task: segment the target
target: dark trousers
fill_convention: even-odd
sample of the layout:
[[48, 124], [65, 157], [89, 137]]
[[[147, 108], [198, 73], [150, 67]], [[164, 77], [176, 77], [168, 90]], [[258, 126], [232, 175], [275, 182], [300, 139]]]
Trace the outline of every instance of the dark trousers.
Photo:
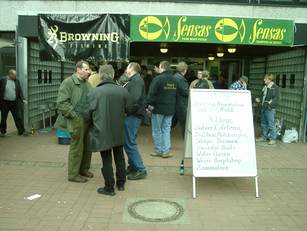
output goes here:
[[[112, 164], [112, 150], [110, 149], [108, 150], [102, 151], [100, 152], [102, 160], [103, 166], [101, 170], [105, 181], [105, 187], [107, 190], [114, 191], [114, 187], [115, 183]], [[116, 169], [116, 185], [119, 186], [124, 186], [124, 185], [126, 181], [125, 162], [123, 150], [123, 146], [116, 146], [118, 147], [113, 147], [113, 153]]]
[[25, 130], [24, 128], [23, 119], [21, 118], [22, 112], [21, 114], [21, 109], [17, 100], [15, 101], [9, 101], [5, 100], [2, 102], [1, 109], [1, 115], [0, 132], [3, 134], [5, 134], [7, 129], [7, 122], [8, 113], [11, 112], [13, 116], [14, 121], [19, 135], [23, 134]]
[[178, 120], [181, 128], [181, 133], [184, 140], [185, 134], [186, 118], [186, 116], [187, 110], [183, 110], [183, 108], [181, 111], [177, 111], [176, 114], [177, 118], [177, 122]]

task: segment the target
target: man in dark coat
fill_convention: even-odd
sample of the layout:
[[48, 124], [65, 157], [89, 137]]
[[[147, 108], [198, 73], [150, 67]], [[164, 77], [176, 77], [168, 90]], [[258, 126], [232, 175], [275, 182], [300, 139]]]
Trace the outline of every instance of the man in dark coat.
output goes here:
[[126, 153], [128, 157], [128, 162], [127, 175], [128, 173], [127, 180], [139, 180], [144, 178], [148, 175], [145, 167], [140, 153], [138, 149], [136, 141], [138, 129], [144, 117], [145, 111], [145, 103], [146, 97], [144, 80], [142, 78], [139, 73], [141, 69], [139, 63], [132, 62], [127, 66], [126, 73], [128, 80], [124, 85], [124, 86], [128, 91], [132, 98], [134, 110], [128, 114], [125, 120], [125, 139], [124, 148]]
[[171, 128], [172, 118], [175, 113], [176, 100], [177, 88], [177, 81], [173, 75], [168, 61], [162, 61], [159, 66], [160, 70], [160, 75], [154, 78], [152, 82], [150, 87], [149, 92], [147, 99], [147, 104], [153, 107], [152, 120], [152, 135], [154, 144], [155, 152], [150, 154], [153, 156], [160, 156], [164, 158], [167, 158], [172, 156], [170, 152], [171, 146], [171, 141], [170, 132]]
[[184, 62], [179, 62], [177, 66], [177, 73], [173, 76], [176, 78], [178, 86], [177, 87], [176, 111], [176, 116], [178, 121], [179, 121], [182, 131], [182, 136], [184, 139], [186, 121], [186, 117], [188, 104], [189, 90], [189, 86], [188, 82], [185, 77], [186, 71], [187, 73], [188, 65]]
[[7, 78], [2, 78], [0, 81], [0, 99], [1, 119], [0, 128], [1, 136], [5, 135], [7, 127], [7, 122], [8, 113], [11, 112], [19, 135], [26, 135], [22, 115], [22, 103], [27, 101], [24, 100], [20, 84], [16, 77], [16, 71], [12, 69], [9, 70]]
[[110, 65], [104, 65], [100, 67], [99, 74], [102, 80], [100, 84], [88, 94], [87, 100], [88, 104], [88, 107], [85, 114], [85, 118], [90, 122], [90, 147], [93, 152], [100, 152], [103, 164], [101, 171], [105, 181], [105, 186], [97, 189], [98, 193], [112, 196], [115, 195], [114, 188], [115, 183], [112, 164], [112, 149], [116, 168], [116, 186], [119, 191], [123, 191], [126, 180], [125, 161], [123, 152], [124, 136], [124, 127], [125, 113], [132, 104], [132, 100], [127, 90], [123, 87], [119, 86], [113, 81], [114, 75], [114, 68]]

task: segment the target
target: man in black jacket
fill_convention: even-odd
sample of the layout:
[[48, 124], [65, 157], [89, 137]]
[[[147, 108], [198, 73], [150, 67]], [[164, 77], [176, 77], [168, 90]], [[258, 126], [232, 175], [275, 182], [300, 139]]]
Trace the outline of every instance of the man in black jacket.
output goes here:
[[176, 115], [181, 127], [182, 131], [182, 136], [184, 139], [185, 131], [186, 117], [188, 104], [189, 90], [189, 85], [187, 80], [185, 77], [186, 71], [187, 73], [188, 65], [184, 62], [179, 62], [177, 66], [177, 73], [173, 76], [176, 78], [178, 86], [177, 92], [176, 109]]
[[124, 149], [128, 157], [128, 163], [129, 165], [127, 169], [127, 180], [137, 180], [145, 178], [147, 176], [147, 172], [145, 167], [141, 156], [138, 149], [136, 141], [138, 129], [144, 117], [145, 109], [145, 101], [146, 97], [144, 80], [139, 74], [141, 69], [139, 63], [132, 62], [127, 66], [126, 73], [128, 78], [128, 82], [123, 85], [128, 91], [132, 97], [134, 110], [130, 113], [128, 113], [125, 122], [125, 138]]
[[22, 116], [22, 103], [27, 101], [24, 100], [20, 84], [16, 77], [16, 71], [13, 69], [9, 70], [7, 78], [0, 79], [0, 101], [1, 115], [1, 119], [0, 128], [1, 136], [5, 135], [7, 127], [7, 122], [6, 124], [8, 113], [11, 112], [19, 135], [26, 135], [23, 121]]
[[154, 144], [155, 152], [150, 155], [155, 156], [160, 156], [164, 158], [170, 157], [172, 156], [170, 152], [171, 146], [171, 139], [170, 134], [171, 128], [172, 118], [175, 113], [176, 100], [177, 86], [177, 81], [173, 75], [168, 61], [162, 61], [159, 66], [160, 70], [160, 75], [154, 78], [150, 87], [149, 92], [147, 99], [147, 103], [154, 108], [152, 116], [152, 135]]

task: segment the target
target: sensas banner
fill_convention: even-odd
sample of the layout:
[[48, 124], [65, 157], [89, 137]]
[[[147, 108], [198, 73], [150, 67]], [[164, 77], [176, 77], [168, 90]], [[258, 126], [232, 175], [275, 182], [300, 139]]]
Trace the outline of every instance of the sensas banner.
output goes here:
[[294, 22], [290, 20], [267, 19], [259, 18], [243, 18], [192, 16], [179, 16], [147, 15], [131, 15], [131, 37], [132, 41], [145, 41], [168, 42], [185, 42], [235, 44], [260, 45], [273, 46], [293, 46], [294, 28]]
[[39, 17], [39, 32], [40, 54], [41, 60], [59, 60], [63, 61], [68, 60], [93, 59], [100, 61], [101, 60], [116, 61], [127, 61], [129, 56], [130, 44], [129, 30], [130, 26], [130, 17], [126, 14], [41, 14]]

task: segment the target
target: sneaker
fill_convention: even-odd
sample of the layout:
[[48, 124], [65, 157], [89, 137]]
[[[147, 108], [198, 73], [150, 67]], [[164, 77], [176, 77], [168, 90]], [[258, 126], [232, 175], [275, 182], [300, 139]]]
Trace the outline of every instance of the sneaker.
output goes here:
[[68, 179], [69, 181], [79, 183], [86, 183], [88, 180], [87, 179], [82, 177], [83, 176], [78, 175], [78, 176]]
[[114, 196], [115, 194], [114, 190], [109, 190], [104, 187], [99, 188], [97, 189], [97, 193], [110, 196]]
[[159, 153], [155, 151], [153, 152], [152, 153], [151, 151], [150, 156], [157, 157], [161, 157], [162, 154]]
[[161, 157], [164, 158], [169, 158], [173, 156], [173, 154], [169, 152], [168, 153], [162, 154]]
[[81, 172], [80, 175], [88, 178], [93, 178], [94, 176], [94, 174], [92, 172], [88, 171], [83, 171], [85, 172]]
[[276, 144], [276, 140], [270, 140], [268, 143], [268, 145], [275, 145]]
[[256, 142], [266, 142], [267, 140], [267, 139], [263, 137], [260, 137], [256, 139]]
[[127, 179], [130, 180], [138, 180], [146, 178], [147, 174], [146, 170], [142, 170], [144, 171], [137, 171], [132, 173], [128, 175]]

